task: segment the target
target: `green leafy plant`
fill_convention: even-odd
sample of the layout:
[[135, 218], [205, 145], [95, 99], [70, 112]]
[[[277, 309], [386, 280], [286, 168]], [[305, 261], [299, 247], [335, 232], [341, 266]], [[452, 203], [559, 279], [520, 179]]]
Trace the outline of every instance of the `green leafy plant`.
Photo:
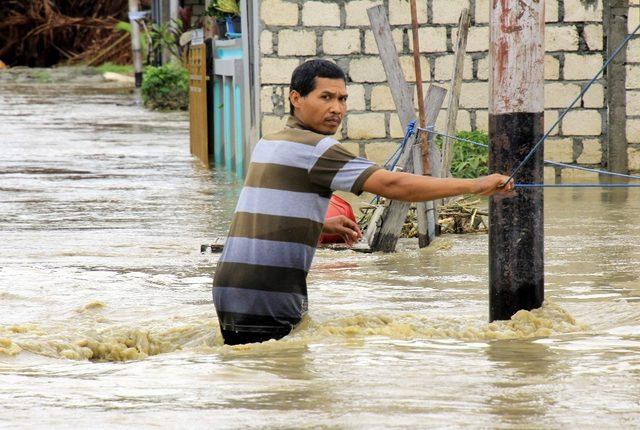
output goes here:
[[209, 5], [205, 11], [204, 16], [214, 17], [217, 20], [224, 20], [228, 16], [232, 17], [240, 15], [240, 8], [238, 0], [213, 0]]
[[188, 100], [189, 88], [188, 73], [186, 69], [179, 64], [172, 63], [158, 67], [147, 67], [143, 76], [142, 91], [142, 98], [145, 106], [151, 109], [166, 110], [184, 110], [188, 109]]
[[158, 24], [153, 24], [150, 33], [150, 37], [153, 50], [160, 48], [165, 48], [173, 55], [178, 58], [182, 58], [182, 48], [179, 42], [180, 36], [182, 35], [184, 26], [181, 19], [176, 19], [169, 22]]
[[[488, 149], [465, 142], [455, 141], [453, 143], [451, 172], [454, 177], [463, 178], [473, 178], [488, 174]], [[464, 131], [456, 133], [456, 136], [469, 140], [485, 144], [488, 144], [489, 139], [487, 133], [480, 131]], [[443, 139], [438, 137], [438, 143], [441, 148]]]

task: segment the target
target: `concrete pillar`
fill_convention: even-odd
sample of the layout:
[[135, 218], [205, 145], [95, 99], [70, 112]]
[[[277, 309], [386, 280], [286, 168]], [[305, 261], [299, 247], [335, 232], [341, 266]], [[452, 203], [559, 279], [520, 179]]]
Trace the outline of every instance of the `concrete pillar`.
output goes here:
[[[608, 170], [620, 173], [628, 173], [628, 146], [626, 136], [626, 49], [623, 49], [609, 65], [606, 71], [607, 86], [606, 97], [608, 110], [607, 115], [607, 137], [608, 141], [607, 162]], [[604, 0], [604, 26], [606, 33], [606, 47], [607, 57], [611, 56], [613, 52], [622, 42], [627, 35], [627, 17], [629, 10], [629, 0]]]
[[[489, 165], [490, 171], [510, 174], [544, 134], [544, 0], [497, 0], [491, 2], [490, 27], [490, 68], [489, 127], [490, 142]], [[492, 197], [490, 201], [489, 253], [490, 321], [508, 319], [519, 310], [541, 307], [544, 297], [543, 229], [543, 190], [539, 188], [518, 189], [518, 195], [512, 198]], [[515, 180], [522, 183], [543, 183], [543, 151], [541, 147], [519, 172]]]
[[142, 58], [139, 26], [135, 18], [138, 11], [138, 0], [128, 0], [131, 27], [132, 49], [132, 53], [134, 66], [135, 86], [139, 88], [142, 83]]

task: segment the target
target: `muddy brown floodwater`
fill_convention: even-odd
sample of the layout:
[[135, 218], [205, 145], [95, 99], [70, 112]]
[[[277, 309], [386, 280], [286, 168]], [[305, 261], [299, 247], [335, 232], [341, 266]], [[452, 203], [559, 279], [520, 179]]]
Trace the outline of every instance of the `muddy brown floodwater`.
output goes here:
[[487, 235], [446, 236], [424, 251], [408, 245], [398, 254], [371, 255], [319, 250], [309, 278], [310, 316], [295, 333], [282, 341], [241, 347], [221, 347], [211, 296], [211, 282], [217, 255], [199, 253], [200, 244], [225, 234], [241, 183], [223, 171], [206, 171], [189, 155], [187, 114], [149, 112], [137, 106], [128, 91], [72, 85], [10, 85], [0, 86], [0, 404], [2, 428], [394, 428], [470, 427], [489, 428], [630, 428], [640, 426], [640, 222], [640, 190], [558, 189], [545, 191], [546, 304], [542, 310], [518, 313], [511, 321], [488, 324]]

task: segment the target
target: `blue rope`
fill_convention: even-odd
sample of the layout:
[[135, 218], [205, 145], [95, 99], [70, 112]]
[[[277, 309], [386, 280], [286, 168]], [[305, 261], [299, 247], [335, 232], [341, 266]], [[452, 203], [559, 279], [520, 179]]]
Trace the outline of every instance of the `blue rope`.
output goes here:
[[[405, 133], [404, 137], [402, 142], [396, 150], [383, 165], [387, 170], [393, 171], [400, 159], [408, 142], [412, 135], [416, 132], [415, 128], [416, 122], [415, 120], [411, 120], [408, 124]], [[378, 203], [381, 196], [377, 195], [371, 200], [370, 204]]]
[[598, 78], [624, 47], [640, 28], [640, 23], [623, 41], [616, 49], [611, 56], [604, 64], [594, 77], [593, 77], [566, 109], [562, 112], [554, 123], [544, 135], [540, 139], [518, 166], [514, 169], [507, 182], [513, 179], [518, 172], [530, 159], [549, 136], [550, 134], [566, 115], [583, 96], [590, 87]]
[[[640, 176], [612, 172], [596, 169], [580, 166], [545, 160], [544, 163], [550, 165], [559, 167], [568, 168], [596, 173], [603, 175], [618, 177], [629, 179], [640, 179]], [[433, 130], [429, 130], [422, 128], [418, 128], [418, 130], [423, 131], [437, 135], [460, 141], [484, 148], [488, 148], [489, 145], [479, 142], [455, 136], [453, 136]]]
[[627, 188], [640, 187], [640, 184], [604, 184], [600, 183], [596, 184], [580, 183], [554, 184], [532, 183], [527, 184], [525, 183], [516, 183], [515, 186], [517, 188]]
[[384, 165], [386, 167], [391, 160], [394, 159], [393, 163], [390, 165], [388, 170], [393, 170], [396, 166], [400, 159], [403, 152], [410, 138], [415, 132], [415, 127], [416, 121], [412, 119], [408, 124], [406, 129], [404, 138], [401, 144], [398, 148], [387, 161]]

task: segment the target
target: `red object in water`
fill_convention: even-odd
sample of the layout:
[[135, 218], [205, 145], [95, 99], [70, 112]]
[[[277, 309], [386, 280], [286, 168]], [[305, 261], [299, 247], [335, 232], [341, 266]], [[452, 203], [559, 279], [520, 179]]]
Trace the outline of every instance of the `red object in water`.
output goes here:
[[[351, 206], [348, 202], [336, 195], [332, 195], [328, 207], [325, 219], [341, 215], [343, 215], [355, 222], [355, 215]], [[319, 243], [344, 243], [344, 239], [340, 235], [334, 234], [320, 234]]]

